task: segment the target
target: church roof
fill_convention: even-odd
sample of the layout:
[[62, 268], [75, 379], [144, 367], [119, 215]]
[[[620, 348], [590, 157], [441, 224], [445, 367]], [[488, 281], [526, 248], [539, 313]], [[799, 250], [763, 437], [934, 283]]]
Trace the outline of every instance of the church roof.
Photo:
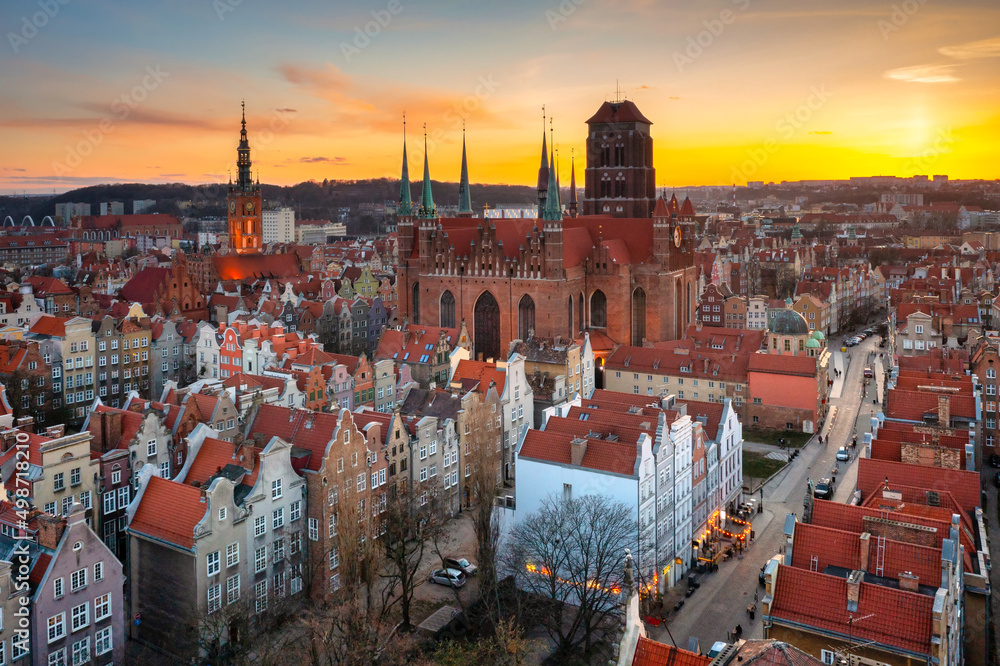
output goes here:
[[221, 280], [240, 280], [258, 278], [287, 278], [299, 276], [301, 272], [298, 260], [293, 253], [267, 255], [261, 254], [234, 254], [222, 256], [216, 254], [212, 259]]
[[648, 125], [653, 124], [639, 110], [633, 102], [629, 100], [622, 100], [624, 101], [614, 103], [605, 101], [595, 114], [591, 118], [587, 120], [587, 124], [596, 123], [612, 123], [635, 122], [644, 123]]

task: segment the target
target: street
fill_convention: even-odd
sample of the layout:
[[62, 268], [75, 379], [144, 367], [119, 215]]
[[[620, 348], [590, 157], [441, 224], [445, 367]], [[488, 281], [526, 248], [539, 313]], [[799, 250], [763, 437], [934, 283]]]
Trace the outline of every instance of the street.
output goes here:
[[[845, 353], [840, 351], [843, 336], [834, 336], [829, 340], [831, 377], [830, 414], [822, 427], [823, 445], [814, 436], [796, 458], [763, 486], [762, 512], [753, 516], [753, 528], [757, 536], [742, 558], [721, 562], [718, 572], [701, 575], [699, 588], [678, 612], [669, 614], [666, 624], [648, 628], [653, 639], [687, 649], [690, 637], [698, 638], [701, 651], [707, 652], [715, 641], [729, 640], [728, 633], [738, 625], [742, 626], [744, 638], [762, 638], [760, 603], [752, 621], [746, 607], [763, 596], [763, 588], [758, 583], [759, 570], [784, 544], [783, 527], [787, 513], [801, 515], [808, 480], [836, 476], [834, 501], [849, 502], [854, 489], [857, 472], [856, 457], [861, 454], [865, 434], [870, 432], [870, 419], [881, 407], [884, 390], [885, 366], [889, 360], [879, 358], [878, 335], [873, 335]], [[859, 446], [852, 451], [853, 460], [837, 464], [835, 455], [839, 446], [848, 446], [856, 434]], [[665, 607], [672, 609], [677, 600], [684, 599], [685, 586], [679, 586], [672, 595], [664, 600]], [[865, 388], [864, 369], [868, 365], [876, 375]], [[841, 371], [842, 377], [835, 377], [834, 368]], [[872, 404], [874, 394], [878, 397], [879, 404]]]

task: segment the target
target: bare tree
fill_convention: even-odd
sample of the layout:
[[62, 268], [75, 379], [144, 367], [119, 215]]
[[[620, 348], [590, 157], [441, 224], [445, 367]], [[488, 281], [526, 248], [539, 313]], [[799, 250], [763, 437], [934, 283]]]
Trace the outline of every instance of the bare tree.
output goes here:
[[468, 454], [464, 457], [466, 465], [471, 465], [471, 473], [466, 482], [471, 501], [475, 503], [470, 510], [475, 534], [480, 584], [480, 597], [487, 601], [495, 594], [497, 546], [500, 534], [499, 516], [494, 510], [494, 500], [497, 494], [502, 461], [502, 430], [499, 423], [500, 415], [492, 411], [484, 400], [474, 396], [470, 407], [466, 408], [466, 422], [472, 426], [466, 437]]
[[383, 594], [386, 609], [399, 605], [402, 618], [400, 629], [407, 632], [412, 628], [411, 607], [414, 591], [423, 581], [418, 576], [419, 565], [428, 544], [433, 541], [444, 527], [447, 517], [442, 494], [437, 487], [424, 482], [415, 487], [408, 487], [388, 499], [384, 520], [384, 533], [380, 535], [379, 541], [385, 555], [385, 561], [381, 577], [384, 583]]
[[576, 655], [588, 655], [598, 639], [601, 626], [618, 614], [622, 556], [627, 548], [638, 553], [638, 526], [636, 517], [628, 506], [604, 496], [588, 495], [576, 499], [562, 500], [553, 495], [544, 500], [539, 510], [519, 521], [513, 531], [504, 559], [504, 570], [514, 575], [520, 588], [537, 596], [547, 608], [541, 619], [542, 625], [556, 645], [561, 660]]

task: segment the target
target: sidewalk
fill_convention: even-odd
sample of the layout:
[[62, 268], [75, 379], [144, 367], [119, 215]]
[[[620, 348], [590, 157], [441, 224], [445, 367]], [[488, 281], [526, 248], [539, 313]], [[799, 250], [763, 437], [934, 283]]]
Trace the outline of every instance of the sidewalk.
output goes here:
[[[829, 399], [840, 399], [847, 374], [847, 363], [844, 352], [838, 351], [831, 352], [830, 370], [833, 375], [833, 383], [830, 389]], [[841, 375], [837, 376], [832, 370], [839, 370]]]

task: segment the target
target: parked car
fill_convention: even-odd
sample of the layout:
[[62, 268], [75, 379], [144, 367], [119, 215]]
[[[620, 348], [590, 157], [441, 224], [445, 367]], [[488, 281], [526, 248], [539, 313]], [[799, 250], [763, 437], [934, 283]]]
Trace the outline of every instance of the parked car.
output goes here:
[[436, 570], [431, 573], [429, 578], [430, 582], [455, 588], [460, 588], [466, 583], [466, 575], [457, 569], [444, 569]]
[[828, 500], [833, 498], [833, 484], [829, 478], [823, 478], [817, 482], [814, 488], [814, 497], [820, 499], [824, 499]]
[[865, 367], [864, 370], [864, 377], [867, 378], [872, 378], [875, 376], [871, 367]]
[[836, 454], [836, 459], [839, 461], [848, 461], [850, 457], [847, 447], [840, 447]]
[[460, 557], [458, 558], [445, 558], [443, 562], [444, 566], [450, 569], [458, 570], [462, 572], [467, 576], [475, 576], [478, 571], [478, 567], [465, 558]]
[[989, 458], [989, 462], [990, 466], [996, 468], [1000, 468], [1000, 455], [996, 454], [990, 454]]

